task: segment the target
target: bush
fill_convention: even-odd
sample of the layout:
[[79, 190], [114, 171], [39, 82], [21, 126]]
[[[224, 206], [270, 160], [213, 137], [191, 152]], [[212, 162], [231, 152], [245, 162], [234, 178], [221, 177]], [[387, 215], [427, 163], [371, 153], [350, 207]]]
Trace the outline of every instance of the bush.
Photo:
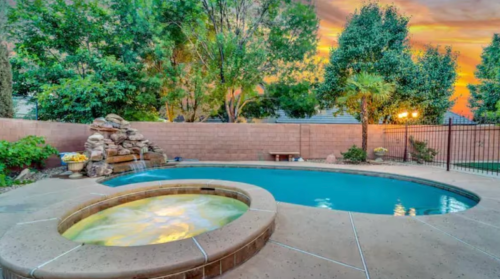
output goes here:
[[429, 147], [427, 147], [427, 142], [415, 140], [413, 136], [410, 136], [409, 140], [414, 150], [414, 151], [410, 152], [410, 155], [411, 153], [413, 159], [415, 159], [418, 163], [422, 164], [424, 162], [433, 162], [434, 158], [438, 153], [439, 152], [434, 149]]
[[0, 163], [0, 187], [7, 187], [12, 185], [13, 183], [13, 182], [12, 178], [9, 177], [7, 173], [6, 166], [2, 163]]
[[0, 165], [3, 165], [3, 174], [7, 173], [8, 169], [17, 168], [25, 168], [33, 165], [42, 166], [46, 159], [53, 155], [57, 155], [58, 151], [53, 147], [45, 143], [45, 139], [42, 137], [32, 136], [28, 136], [15, 142], [9, 142], [4, 140], [0, 141]]
[[363, 149], [359, 148], [355, 145], [353, 145], [347, 152], [343, 153], [341, 153], [343, 156], [344, 160], [345, 160], [351, 163], [357, 164], [361, 162], [365, 162], [367, 158], [367, 154]]

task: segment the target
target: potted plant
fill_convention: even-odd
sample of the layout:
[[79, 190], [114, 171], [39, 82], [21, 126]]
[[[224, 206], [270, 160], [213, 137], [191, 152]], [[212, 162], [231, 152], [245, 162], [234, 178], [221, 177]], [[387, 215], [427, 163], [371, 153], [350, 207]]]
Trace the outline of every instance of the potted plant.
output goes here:
[[86, 161], [87, 163], [88, 159], [86, 155], [77, 153], [70, 153], [65, 155], [64, 155], [62, 159], [64, 162], [68, 164], [68, 170], [72, 172], [73, 172], [69, 177], [73, 179], [82, 177], [82, 174], [79, 172], [84, 168]]
[[385, 156], [388, 151], [388, 149], [381, 147], [379, 147], [374, 149], [374, 153], [376, 157], [377, 162], [378, 161], [382, 161], [384, 156]]

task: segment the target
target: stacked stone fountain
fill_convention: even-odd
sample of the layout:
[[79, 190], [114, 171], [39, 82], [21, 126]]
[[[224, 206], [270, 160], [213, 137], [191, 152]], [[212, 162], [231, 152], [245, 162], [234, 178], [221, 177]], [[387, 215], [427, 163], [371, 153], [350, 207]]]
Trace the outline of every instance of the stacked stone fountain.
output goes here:
[[95, 177], [130, 171], [138, 168], [138, 166], [145, 167], [154, 167], [164, 165], [167, 159], [162, 149], [148, 140], [136, 129], [131, 128], [130, 123], [119, 116], [115, 114], [110, 114], [103, 118], [97, 118], [91, 125], [91, 130], [95, 133], [90, 136], [85, 144], [85, 152], [90, 159], [86, 167], [87, 175], [91, 177]]

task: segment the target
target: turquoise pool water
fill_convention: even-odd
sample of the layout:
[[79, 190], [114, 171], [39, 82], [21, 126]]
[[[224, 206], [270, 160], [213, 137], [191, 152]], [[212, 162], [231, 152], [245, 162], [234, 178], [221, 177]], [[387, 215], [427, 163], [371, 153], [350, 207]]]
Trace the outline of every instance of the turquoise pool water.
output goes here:
[[243, 182], [262, 187], [272, 193], [277, 201], [330, 209], [358, 212], [404, 216], [429, 215], [463, 211], [475, 206], [477, 202], [461, 195], [434, 187], [401, 180], [370, 176], [330, 172], [314, 171], [240, 168], [196, 167], [194, 168], [176, 168], [151, 170], [119, 177], [105, 182], [104, 184], [113, 187], [134, 183], [161, 180], [188, 179], [216, 179]]

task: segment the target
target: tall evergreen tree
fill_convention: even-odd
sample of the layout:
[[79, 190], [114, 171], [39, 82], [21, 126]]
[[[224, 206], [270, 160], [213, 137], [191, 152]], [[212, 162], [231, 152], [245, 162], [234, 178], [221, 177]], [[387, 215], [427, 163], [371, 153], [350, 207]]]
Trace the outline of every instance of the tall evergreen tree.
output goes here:
[[6, 46], [0, 41], [0, 117], [5, 118], [12, 118], [14, 114], [13, 110], [12, 93], [12, 76], [11, 67], [8, 56], [8, 51]]
[[[349, 109], [349, 105], [340, 103], [336, 100], [345, 95], [348, 77], [363, 72], [382, 76], [385, 81], [395, 85], [395, 90], [390, 99], [375, 106], [369, 107], [370, 115], [369, 122], [373, 123], [382, 119], [386, 121], [403, 109], [419, 109], [426, 118], [435, 118], [441, 116], [452, 104], [449, 99], [453, 93], [453, 87], [456, 79], [457, 55], [448, 48], [444, 53], [440, 52], [438, 47], [429, 47], [419, 56], [413, 59], [408, 39], [409, 31], [408, 26], [409, 18], [401, 14], [394, 6], [382, 7], [377, 3], [369, 2], [351, 16], [339, 38], [339, 46], [331, 51], [330, 62], [326, 67], [324, 84], [318, 91], [318, 97], [323, 107], [330, 107], [337, 106], [340, 113]], [[437, 76], [440, 82], [434, 82]]]
[[7, 1], [0, 0], [0, 117], [5, 118], [12, 118], [14, 115], [12, 97], [12, 71], [8, 56], [8, 50], [6, 45], [5, 34], [4, 35], [6, 17], [5, 12], [7, 9]]
[[473, 110], [475, 118], [480, 119], [496, 113], [497, 109], [497, 105], [500, 101], [500, 34], [495, 34], [491, 44], [484, 48], [481, 58], [483, 59], [477, 67], [475, 74], [476, 78], [480, 80], [478, 84], [469, 84], [468, 88], [469, 88], [471, 94], [470, 99], [470, 108]]

